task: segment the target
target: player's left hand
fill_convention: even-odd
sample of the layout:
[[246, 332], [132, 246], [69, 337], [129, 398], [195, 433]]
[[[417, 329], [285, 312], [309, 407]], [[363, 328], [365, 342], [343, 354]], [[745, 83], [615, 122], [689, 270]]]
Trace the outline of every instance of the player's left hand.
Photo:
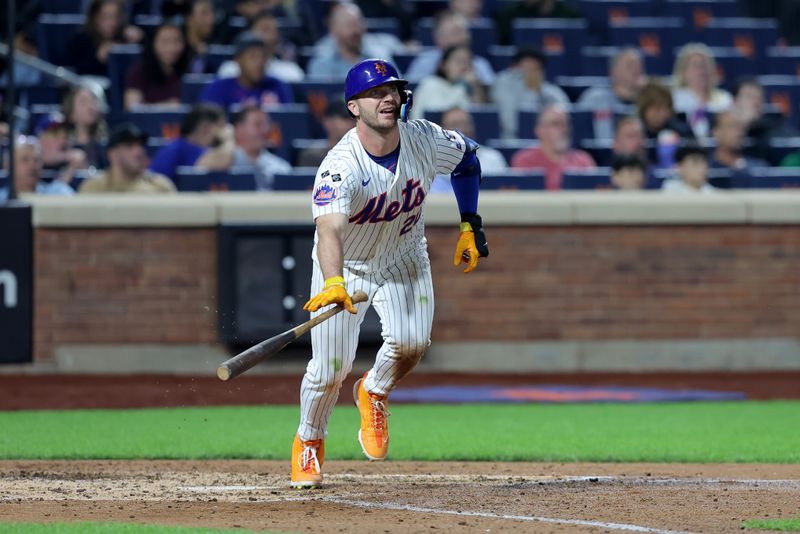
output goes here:
[[461, 230], [454, 255], [454, 266], [458, 266], [462, 262], [468, 264], [464, 272], [468, 273], [472, 271], [477, 267], [479, 257], [486, 257], [489, 253], [488, 245], [482, 227], [482, 221], [479, 215], [475, 214], [463, 214], [460, 229]]

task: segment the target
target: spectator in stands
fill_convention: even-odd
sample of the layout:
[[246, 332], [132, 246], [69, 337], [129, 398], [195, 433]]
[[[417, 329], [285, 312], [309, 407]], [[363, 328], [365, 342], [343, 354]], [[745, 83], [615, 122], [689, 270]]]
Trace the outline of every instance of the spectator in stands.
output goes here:
[[215, 158], [216, 164], [208, 167], [212, 170], [227, 170], [233, 167], [246, 172], [253, 171], [259, 191], [272, 189], [275, 174], [291, 172], [292, 166], [285, 160], [269, 152], [266, 148], [266, 140], [270, 127], [269, 119], [266, 113], [258, 107], [251, 105], [246, 105], [232, 115], [231, 120], [233, 127], [233, 145], [225, 143], [220, 147], [209, 151], [208, 155]]
[[486, 89], [473, 70], [472, 53], [468, 47], [462, 45], [449, 48], [443, 54], [439, 67], [434, 75], [425, 77], [419, 84], [415, 92], [414, 104], [411, 109], [411, 119], [425, 118], [425, 113], [429, 111], [441, 111], [455, 107], [467, 107], [472, 103], [481, 103], [486, 101]]
[[465, 17], [468, 21], [472, 21], [481, 18], [483, 7], [483, 0], [449, 0], [448, 5], [448, 9]]
[[[13, 0], [16, 6], [15, 13], [16, 17], [13, 23], [13, 34], [10, 40], [7, 35], [8, 23], [7, 17], [8, 13], [7, 9], [0, 9], [0, 41], [7, 44], [13, 40], [16, 51], [28, 54], [35, 57], [39, 56], [37, 37], [37, 26], [38, 18], [43, 14], [43, 7], [40, 0]], [[16, 60], [14, 66], [14, 80], [17, 87], [29, 87], [38, 85], [41, 81], [41, 72]], [[6, 70], [8, 65], [5, 57], [0, 57], [0, 87], [7, 87], [9, 80]], [[10, 2], [4, 2], [4, 7]]]
[[[455, 107], [444, 112], [439, 123], [446, 130], [457, 130], [471, 138], [476, 139], [475, 125], [471, 114], [466, 109]], [[504, 172], [508, 167], [506, 160], [499, 151], [483, 144], [477, 152], [483, 174], [499, 174]], [[453, 193], [449, 175], [437, 175], [431, 187], [430, 191], [434, 193], [446, 192]]]
[[[455, 46], [470, 46], [470, 37], [468, 21], [463, 15], [452, 11], [441, 11], [435, 18], [432, 38], [435, 48], [421, 51], [409, 65], [405, 78], [414, 83], [419, 82], [425, 77], [432, 74], [436, 71], [445, 50]], [[483, 85], [490, 86], [495, 82], [495, 73], [489, 61], [480, 56], [473, 56], [473, 69]]]
[[498, 12], [495, 17], [498, 40], [498, 44], [508, 45], [512, 44], [513, 33], [512, 30], [514, 20], [522, 18], [580, 18], [582, 14], [560, 0], [519, 0], [508, 7]]
[[733, 89], [734, 99], [732, 109], [744, 123], [746, 130], [746, 136], [750, 141], [750, 146], [745, 149], [745, 154], [768, 161], [775, 166], [780, 162], [780, 158], [771, 147], [771, 140], [775, 138], [792, 137], [799, 135], [797, 129], [780, 114], [764, 114], [764, 89], [757, 79], [752, 77], [748, 77], [737, 80]]
[[686, 113], [687, 121], [695, 136], [699, 139], [708, 137], [710, 130], [709, 113], [717, 113], [726, 109], [733, 103], [730, 93], [717, 87], [719, 82], [716, 64], [712, 52], [706, 45], [699, 43], [689, 43], [682, 47], [676, 60], [673, 73], [673, 98], [675, 112]]
[[562, 177], [565, 170], [572, 169], [595, 169], [596, 165], [593, 159], [587, 152], [571, 148], [570, 122], [568, 112], [564, 106], [558, 104], [547, 106], [539, 113], [535, 127], [535, 134], [539, 141], [539, 147], [523, 149], [515, 153], [512, 158], [511, 167], [517, 169], [542, 169], [545, 174], [545, 181], [546, 189], [551, 190], [561, 189]]
[[712, 132], [716, 146], [709, 161], [710, 168], [727, 169], [733, 171], [734, 175], [749, 177], [753, 169], [764, 168], [770, 165], [764, 160], [749, 157], [742, 154], [743, 150], [745, 129], [744, 124], [736, 113], [730, 110], [718, 113], [715, 117]]
[[594, 128], [595, 138], [610, 138], [612, 131], [612, 126], [614, 113], [628, 113], [634, 104], [639, 92], [647, 81], [647, 77], [644, 72], [642, 53], [637, 49], [630, 46], [619, 51], [611, 61], [609, 67], [610, 87], [595, 86], [582, 93], [578, 101], [578, 107], [594, 111]]
[[662, 184], [662, 190], [666, 192], [691, 193], [709, 193], [718, 190], [708, 183], [708, 163], [706, 151], [696, 143], [687, 143], [678, 148], [675, 157], [677, 164], [677, 174], [673, 177], [665, 180]]
[[[469, 111], [459, 107], [455, 107], [444, 112], [441, 117], [440, 125], [447, 130], [458, 130], [473, 139], [477, 139], [477, 134], [473, 118]], [[501, 152], [484, 144], [480, 148], [477, 154], [483, 173], [501, 173], [507, 169], [508, 165], [504, 157]]]
[[209, 147], [222, 141], [223, 137], [223, 132], [227, 125], [225, 113], [221, 107], [212, 103], [201, 103], [195, 105], [183, 118], [180, 129], [180, 137], [169, 143], [158, 152], [151, 162], [149, 167], [151, 171], [165, 176], [175, 181], [178, 167], [183, 166], [209, 167], [208, 162], [199, 162]]
[[74, 70], [77, 74], [107, 77], [107, 65], [110, 48], [115, 44], [122, 43], [136, 43], [141, 41], [143, 33], [138, 27], [127, 25], [125, 20], [124, 3], [120, 0], [92, 0], [89, 6], [84, 28], [73, 36], [67, 44], [65, 64]]
[[329, 101], [322, 120], [322, 124], [327, 134], [327, 142], [324, 147], [312, 148], [308, 148], [304, 149], [299, 153], [297, 161], [298, 166], [307, 167], [315, 167], [319, 165], [327, 154], [341, 139], [345, 134], [355, 126], [355, 120], [350, 114], [345, 104], [339, 99]]
[[614, 154], [611, 164], [611, 183], [613, 188], [617, 190], [629, 191], [634, 190], [640, 190], [644, 188], [646, 181], [647, 165], [643, 159], [635, 154], [629, 153]]
[[58, 179], [66, 183], [70, 183], [76, 172], [89, 167], [88, 159], [86, 153], [78, 148], [70, 148], [68, 136], [68, 126], [65, 118], [60, 112], [54, 112], [40, 118], [34, 131], [39, 140], [43, 165], [44, 169], [58, 173]]
[[[14, 165], [14, 184], [17, 193], [34, 193], [48, 195], [74, 195], [74, 191], [68, 183], [59, 178], [46, 182], [41, 180], [42, 166], [41, 148], [37, 138], [28, 136], [18, 136], [15, 140]], [[0, 189], [0, 201], [6, 201], [9, 195], [9, 190], [6, 186]]]
[[175, 22], [168, 21], [159, 25], [146, 40], [142, 55], [129, 69], [126, 76], [126, 87], [124, 95], [124, 102], [126, 111], [143, 104], [181, 104], [181, 77], [186, 73], [189, 56], [181, 27]]
[[674, 153], [681, 140], [693, 140], [694, 136], [687, 124], [680, 120], [674, 115], [672, 95], [667, 87], [655, 81], [650, 81], [643, 87], [637, 99], [637, 114], [643, 123], [645, 136], [652, 143], [653, 147], [648, 154], [648, 160], [655, 163], [662, 168], [671, 168], [674, 163]]
[[501, 72], [491, 90], [491, 99], [498, 107], [503, 138], [519, 138], [518, 113], [523, 110], [540, 110], [547, 106], [557, 104], [569, 105], [569, 99], [562, 89], [555, 85], [546, 81], [546, 74], [545, 70], [546, 62], [544, 55], [536, 49], [523, 47], [517, 50], [509, 68]]
[[212, 40], [214, 32], [216, 19], [213, 0], [193, 0], [188, 3], [184, 24], [189, 59], [187, 69], [190, 73], [212, 73], [207, 58], [208, 47]]
[[328, 20], [329, 34], [315, 44], [313, 54], [307, 66], [307, 74], [310, 79], [329, 81], [344, 81], [347, 73], [351, 67], [360, 61], [372, 57], [379, 57], [392, 62], [394, 53], [404, 50], [404, 46], [397, 37], [389, 34], [366, 33], [366, 25], [361, 10], [356, 4], [345, 2], [333, 4]]
[[94, 178], [84, 180], [79, 189], [79, 193], [154, 193], [175, 192], [175, 186], [169, 179], [162, 175], [147, 170], [148, 159], [145, 149], [147, 137], [139, 128], [130, 123], [121, 123], [111, 131], [107, 149], [107, 156], [109, 163], [109, 168]]
[[78, 86], [69, 91], [64, 100], [62, 107], [62, 111], [67, 123], [68, 133], [68, 142], [70, 147], [83, 150], [87, 158], [87, 164], [96, 168], [101, 168], [105, 165], [104, 154], [104, 145], [107, 138], [107, 125], [103, 115], [104, 103], [92, 90], [84, 86]]
[[625, 116], [618, 120], [616, 124], [612, 149], [612, 155], [634, 155], [644, 161], [648, 161], [644, 132], [644, 128], [641, 121], [638, 117], [632, 115], [630, 116]]
[[[264, 74], [270, 76], [287, 83], [300, 82], [305, 76], [303, 70], [293, 61], [281, 59], [278, 55], [282, 42], [280, 30], [276, 18], [269, 12], [264, 12], [254, 18], [250, 26], [249, 31], [261, 36], [264, 40], [267, 52], [267, 61]], [[222, 63], [217, 73], [218, 77], [222, 78], [237, 77], [241, 73], [237, 61], [229, 60]]]
[[252, 32], [247, 31], [239, 35], [234, 43], [235, 49], [235, 58], [240, 70], [238, 77], [217, 79], [205, 88], [200, 100], [214, 102], [226, 109], [230, 106], [236, 104], [252, 104], [259, 105], [285, 103], [293, 103], [293, 97], [291, 89], [287, 84], [273, 77], [264, 74], [266, 64], [268, 60], [266, 43], [260, 36]]

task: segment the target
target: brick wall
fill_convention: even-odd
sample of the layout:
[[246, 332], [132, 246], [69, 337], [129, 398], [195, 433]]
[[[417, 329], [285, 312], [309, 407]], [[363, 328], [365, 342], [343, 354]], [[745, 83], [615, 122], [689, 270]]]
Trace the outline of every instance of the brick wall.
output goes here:
[[[492, 255], [468, 276], [451, 266], [457, 228], [427, 228], [436, 292], [435, 335], [437, 342], [461, 340], [549, 340], [798, 337], [800, 324], [800, 226], [641, 227], [494, 227], [487, 229]], [[35, 360], [52, 359], [54, 345], [73, 343], [216, 343], [216, 234], [214, 229], [38, 229], [35, 240]]]
[[39, 229], [35, 230], [34, 275], [34, 359], [41, 362], [52, 359], [55, 346], [60, 344], [175, 343], [214, 343], [217, 339], [215, 314], [217, 263], [216, 229]]
[[436, 300], [435, 332], [437, 341], [466, 339], [497, 340], [550, 340], [793, 337], [800, 337], [800, 227], [744, 226], [707, 227], [598, 227], [588, 226], [517, 228], [488, 228], [490, 258], [467, 276], [451, 266], [455, 237], [454, 231], [430, 227], [427, 232], [434, 273]]

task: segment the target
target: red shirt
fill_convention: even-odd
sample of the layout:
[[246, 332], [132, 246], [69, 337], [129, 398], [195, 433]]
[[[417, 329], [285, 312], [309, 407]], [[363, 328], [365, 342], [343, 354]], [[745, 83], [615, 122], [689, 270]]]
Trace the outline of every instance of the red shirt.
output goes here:
[[513, 155], [510, 167], [520, 169], [542, 169], [545, 174], [545, 184], [547, 190], [561, 190], [563, 172], [568, 169], [596, 169], [596, 164], [591, 156], [587, 152], [580, 150], [571, 150], [559, 161], [554, 161], [547, 157], [540, 148], [521, 149]]

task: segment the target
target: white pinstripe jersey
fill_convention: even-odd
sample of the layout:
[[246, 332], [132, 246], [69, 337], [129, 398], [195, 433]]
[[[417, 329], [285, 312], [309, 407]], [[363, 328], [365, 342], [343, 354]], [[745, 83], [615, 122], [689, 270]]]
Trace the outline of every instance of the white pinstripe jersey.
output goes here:
[[[397, 263], [400, 258], [426, 254], [422, 207], [434, 178], [438, 174], [450, 174], [463, 157], [465, 146], [463, 139], [457, 132], [444, 130], [438, 125], [425, 120], [415, 120], [407, 123], [399, 122], [400, 134], [400, 150], [396, 169], [394, 173], [372, 160], [363, 147], [354, 129], [350, 130], [328, 154], [321, 164], [316, 176], [312, 201], [313, 218], [332, 213], [348, 214], [349, 220], [343, 242], [344, 264], [355, 271], [372, 272]], [[317, 234], [315, 234], [314, 259], [316, 255]]]

